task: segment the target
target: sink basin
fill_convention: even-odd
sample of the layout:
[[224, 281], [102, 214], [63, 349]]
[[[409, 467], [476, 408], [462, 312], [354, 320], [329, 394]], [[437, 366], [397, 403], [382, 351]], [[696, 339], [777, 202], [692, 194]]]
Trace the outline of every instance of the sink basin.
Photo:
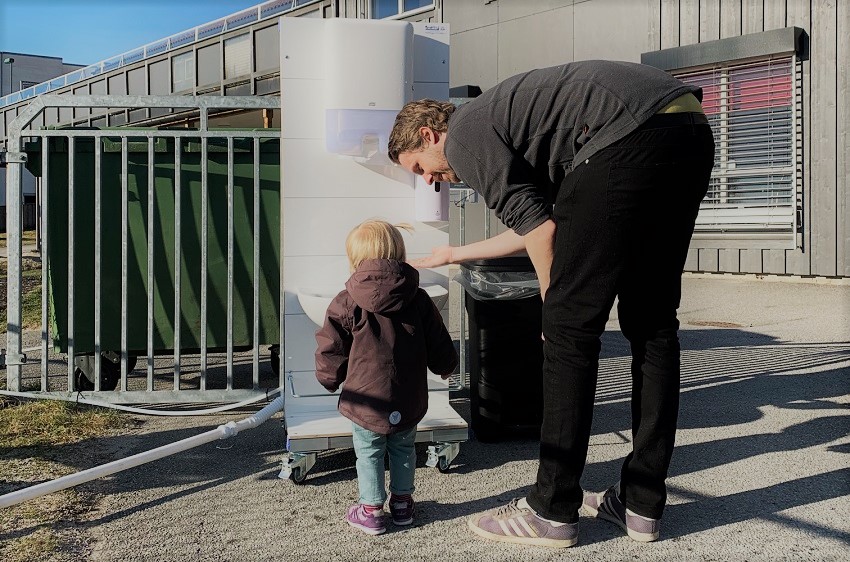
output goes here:
[[305, 313], [316, 326], [323, 326], [327, 309], [333, 299], [344, 287], [343, 285], [336, 287], [314, 287], [311, 289], [298, 289], [297, 294], [298, 301]]
[[[318, 326], [322, 326], [324, 322], [327, 309], [333, 299], [344, 287], [329, 287], [316, 287], [309, 289], [299, 289], [297, 292], [298, 301], [305, 313], [312, 322]], [[448, 300], [449, 294], [447, 289], [441, 285], [434, 284], [432, 285], [424, 285], [421, 287], [431, 298], [438, 310], [441, 310]]]
[[447, 302], [449, 295], [447, 288], [436, 284], [434, 285], [426, 285], [422, 287], [432, 300], [438, 310], [441, 310]]

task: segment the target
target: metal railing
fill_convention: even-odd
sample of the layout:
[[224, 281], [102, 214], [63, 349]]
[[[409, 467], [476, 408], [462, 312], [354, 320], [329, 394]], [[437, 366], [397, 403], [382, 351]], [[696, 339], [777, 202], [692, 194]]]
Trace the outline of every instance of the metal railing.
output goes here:
[[0, 98], [0, 108], [57, 90], [81, 81], [170, 51], [233, 30], [241, 28], [256, 22], [272, 18], [305, 6], [317, 3], [321, 0], [272, 0], [219, 19], [150, 43], [66, 74], [7, 95]]
[[[79, 355], [75, 318], [89, 318], [75, 313], [78, 276], [75, 254], [91, 251], [75, 238], [75, 224], [86, 218], [85, 209], [74, 209], [75, 193], [93, 189], [93, 224], [84, 226], [93, 230], [93, 389], [101, 400], [117, 403], [143, 403], [236, 401], [267, 392], [261, 386], [259, 363], [260, 273], [260, 206], [260, 142], [281, 137], [277, 130], [209, 130], [210, 110], [263, 110], [280, 108], [280, 98], [189, 96], [69, 96], [47, 95], [34, 99], [9, 126], [9, 152], [3, 153], [7, 166], [8, 252], [6, 365], [7, 391], [23, 391], [22, 373], [25, 366], [35, 366], [24, 354], [22, 320], [22, 234], [20, 209], [22, 201], [22, 175], [27, 159], [23, 140], [40, 140], [41, 192], [41, 344], [27, 351], [40, 350], [38, 392], [66, 397], [80, 391], [75, 355]], [[154, 252], [162, 252], [167, 240], [154, 244], [157, 183], [164, 178], [154, 173], [156, 152], [168, 154], [168, 144], [173, 142], [173, 157], [164, 167], [173, 166], [173, 216], [159, 218], [174, 221], [173, 260], [173, 313], [173, 365], [156, 366], [155, 357], [164, 351], [154, 348], [154, 308], [165, 306], [154, 301]], [[121, 108], [183, 108], [199, 112], [199, 129], [27, 129], [43, 110], [56, 107]], [[187, 241], [181, 238], [181, 222], [192, 201], [180, 201], [187, 189], [199, 189], [200, 207], [200, 254], [200, 335], [198, 380], [187, 390], [181, 327], [182, 267]], [[208, 162], [211, 152], [226, 152], [226, 243], [226, 319], [208, 317], [208, 270], [210, 185]], [[129, 205], [129, 142], [147, 151], [147, 162], [137, 162], [136, 169], [146, 169], [146, 271], [136, 272], [147, 279], [147, 318], [129, 318], [130, 300], [144, 296], [128, 293], [130, 264]], [[251, 364], [251, 383], [240, 389], [234, 383], [234, 288], [237, 269], [234, 229], [237, 221], [253, 221], [251, 311], [250, 358], [244, 353], [239, 367], [243, 373]], [[119, 392], [101, 392], [104, 347], [102, 318], [108, 311], [102, 309], [104, 284], [102, 241], [120, 236], [120, 351], [120, 368]], [[51, 360], [51, 340], [57, 340], [56, 309], [50, 316], [49, 298], [66, 291], [48, 277], [50, 255], [67, 256], [67, 285], [66, 368], [57, 383], [55, 360]], [[234, 216], [234, 146], [236, 141], [249, 146], [244, 152], [253, 154], [251, 197], [253, 217]], [[214, 389], [208, 387], [208, 322], [226, 323], [225, 365], [226, 379]], [[145, 378], [135, 376], [132, 389], [127, 383], [131, 370], [128, 331], [129, 323], [146, 323]], [[50, 143], [67, 142], [67, 202], [52, 200], [50, 185], [57, 168], [51, 169]], [[105, 211], [105, 180], [120, 187], [120, 232], [107, 232], [101, 221]], [[57, 247], [48, 232], [57, 232], [56, 217], [49, 229], [50, 205], [67, 204], [67, 254]], [[190, 143], [199, 144], [200, 177], [197, 184], [181, 186], [184, 152]], [[81, 178], [74, 163], [77, 143], [94, 144], [92, 176]], [[268, 298], [278, 298], [279, 315], [275, 320], [282, 350], [284, 306], [281, 274], [279, 292]], [[111, 167], [105, 166], [104, 144], [110, 142], [114, 153], [120, 152], [120, 178], [115, 178], [114, 154]], [[272, 389], [284, 385], [283, 357], [280, 353], [279, 378], [266, 385]], [[283, 228], [276, 228], [279, 248], [283, 250]], [[142, 196], [144, 188], [139, 179], [135, 186]], [[31, 372], [28, 391], [37, 379]], [[248, 208], [247, 188], [243, 196]], [[50, 282], [54, 294], [47, 293]]]

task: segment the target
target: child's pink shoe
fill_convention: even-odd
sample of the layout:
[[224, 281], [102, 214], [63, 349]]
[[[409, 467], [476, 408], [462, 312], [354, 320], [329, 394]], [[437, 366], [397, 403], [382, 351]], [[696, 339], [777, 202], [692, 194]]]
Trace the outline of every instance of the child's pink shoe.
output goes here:
[[370, 535], [378, 535], [386, 532], [386, 527], [384, 521], [384, 512], [382, 507], [370, 506], [363, 504], [356, 504], [349, 507], [346, 517], [347, 522], [352, 526]]

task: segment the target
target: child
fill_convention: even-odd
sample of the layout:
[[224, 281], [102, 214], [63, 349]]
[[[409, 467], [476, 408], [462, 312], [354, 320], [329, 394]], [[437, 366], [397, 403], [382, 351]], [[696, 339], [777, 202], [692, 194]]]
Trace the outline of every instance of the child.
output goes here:
[[346, 520], [352, 526], [370, 535], [377, 535], [386, 532], [383, 507], [387, 496], [384, 481], [384, 455], [389, 454], [390, 484], [389, 512], [395, 525], [410, 525], [413, 519], [416, 427], [428, 408], [427, 369], [447, 379], [457, 366], [458, 356], [439, 312], [427, 294], [418, 286], [419, 272], [407, 263], [404, 242], [398, 228], [384, 221], [370, 219], [354, 228], [345, 241], [352, 274], [343, 291], [330, 304], [323, 327], [317, 332], [316, 375], [319, 382], [332, 393], [345, 381], [338, 404], [339, 411], [352, 421], [360, 501], [348, 509]]

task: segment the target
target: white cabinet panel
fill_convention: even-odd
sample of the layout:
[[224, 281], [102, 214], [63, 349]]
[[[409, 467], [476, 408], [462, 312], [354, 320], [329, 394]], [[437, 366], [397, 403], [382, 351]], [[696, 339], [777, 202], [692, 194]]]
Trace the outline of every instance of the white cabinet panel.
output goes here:
[[281, 138], [286, 139], [303, 139], [307, 138], [324, 139], [325, 118], [323, 92], [324, 80], [298, 79], [281, 79], [281, 101], [283, 108]]
[[325, 149], [323, 140], [284, 139], [282, 141], [282, 161], [283, 189], [286, 198], [313, 197], [372, 197], [379, 198], [402, 197], [413, 197], [413, 175], [398, 166], [380, 168], [385, 175], [357, 162], [353, 158], [328, 153]]

